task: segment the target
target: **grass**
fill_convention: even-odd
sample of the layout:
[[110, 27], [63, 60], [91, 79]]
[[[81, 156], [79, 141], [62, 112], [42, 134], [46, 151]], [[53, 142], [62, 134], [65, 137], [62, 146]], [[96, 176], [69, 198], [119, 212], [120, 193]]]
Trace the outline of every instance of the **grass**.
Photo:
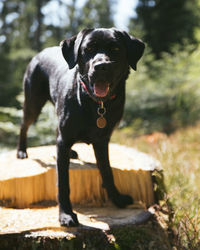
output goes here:
[[117, 130], [112, 137], [112, 141], [131, 146], [150, 154], [160, 161], [164, 170], [165, 182], [167, 193], [166, 201], [169, 201], [172, 206], [174, 213], [170, 215], [169, 226], [173, 231], [173, 244], [179, 249], [200, 249], [200, 198], [199, 194], [200, 186], [200, 128], [200, 123], [195, 126], [181, 129], [169, 136], [159, 133], [155, 133], [151, 135], [134, 138], [132, 135], [131, 129]]

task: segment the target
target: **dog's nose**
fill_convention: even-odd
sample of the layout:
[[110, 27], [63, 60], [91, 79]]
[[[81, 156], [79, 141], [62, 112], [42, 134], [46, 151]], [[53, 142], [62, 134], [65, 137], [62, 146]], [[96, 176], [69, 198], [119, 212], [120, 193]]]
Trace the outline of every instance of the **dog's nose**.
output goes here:
[[105, 62], [101, 63], [103, 62], [99, 62], [94, 65], [94, 69], [97, 71], [109, 71], [111, 66], [111, 63], [109, 62]]

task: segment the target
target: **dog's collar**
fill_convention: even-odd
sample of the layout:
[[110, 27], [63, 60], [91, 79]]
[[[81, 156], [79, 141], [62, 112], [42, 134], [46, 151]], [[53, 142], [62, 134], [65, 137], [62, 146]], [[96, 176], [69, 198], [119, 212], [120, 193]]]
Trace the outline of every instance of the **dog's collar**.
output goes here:
[[86, 91], [88, 95], [90, 95], [88, 90], [85, 84], [81, 79], [80, 82], [80, 83], [85, 91], [85, 93]]
[[[93, 98], [92, 97], [88, 90], [86, 85], [82, 79], [79, 80], [81, 81], [79, 81], [84, 90], [92, 99], [92, 100], [96, 101], [99, 105], [99, 107], [97, 109], [97, 113], [99, 117], [97, 118], [96, 123], [97, 127], [102, 129], [106, 127], [107, 123], [107, 122], [104, 116], [106, 113], [106, 108], [104, 106], [104, 102], [100, 100], [98, 101]], [[116, 98], [116, 95], [113, 95], [108, 99], [112, 100]]]

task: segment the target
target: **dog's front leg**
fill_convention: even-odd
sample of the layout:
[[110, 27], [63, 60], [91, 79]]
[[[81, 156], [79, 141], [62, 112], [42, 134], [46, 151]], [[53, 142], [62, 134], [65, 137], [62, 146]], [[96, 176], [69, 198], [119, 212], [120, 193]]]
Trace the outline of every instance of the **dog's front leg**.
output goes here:
[[57, 141], [57, 168], [58, 188], [58, 192], [59, 212], [59, 219], [61, 226], [75, 226], [79, 224], [77, 217], [78, 216], [74, 213], [73, 213], [69, 195], [70, 195], [69, 178], [69, 159], [71, 146], [70, 146], [62, 140], [61, 136], [58, 136]]
[[93, 146], [97, 162], [97, 165], [100, 171], [102, 177], [103, 187], [105, 187], [109, 198], [116, 206], [122, 208], [128, 205], [133, 203], [133, 201], [132, 197], [128, 195], [120, 194], [116, 187], [115, 186], [111, 167], [110, 167], [108, 151], [108, 141], [101, 139], [103, 140], [93, 143]]

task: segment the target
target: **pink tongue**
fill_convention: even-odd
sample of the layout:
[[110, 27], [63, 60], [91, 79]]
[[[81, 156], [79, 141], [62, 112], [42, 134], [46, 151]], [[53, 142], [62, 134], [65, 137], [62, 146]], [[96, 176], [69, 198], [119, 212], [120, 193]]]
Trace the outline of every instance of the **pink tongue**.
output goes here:
[[94, 85], [94, 92], [96, 96], [101, 97], [105, 97], [108, 93], [109, 89], [109, 85], [108, 83], [104, 84], [100, 84], [96, 83]]

